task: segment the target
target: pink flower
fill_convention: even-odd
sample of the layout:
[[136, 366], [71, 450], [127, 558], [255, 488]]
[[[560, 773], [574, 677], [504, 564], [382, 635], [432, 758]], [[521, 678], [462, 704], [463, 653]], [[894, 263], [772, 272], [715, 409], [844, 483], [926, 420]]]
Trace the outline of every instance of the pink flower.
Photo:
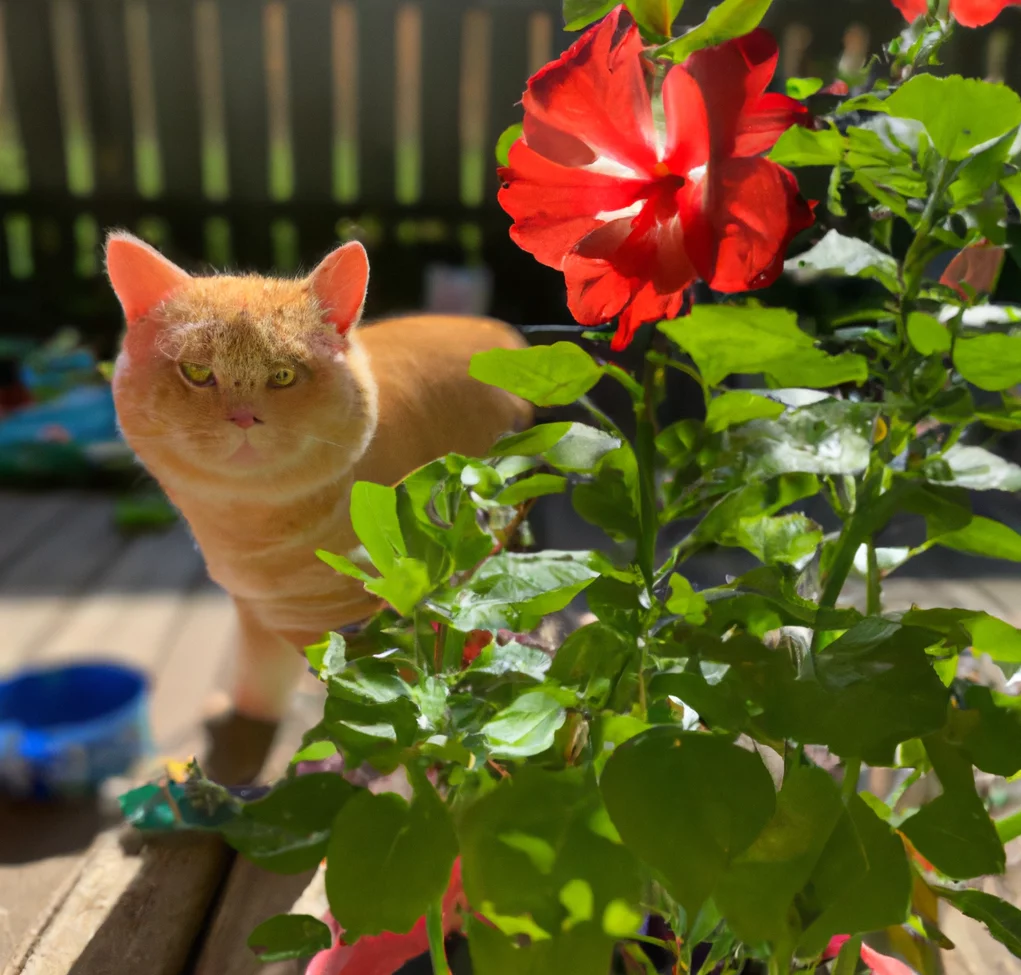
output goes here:
[[[868, 966], [873, 975], [916, 975], [913, 969], [897, 959], [879, 953], [863, 943], [860, 953], [861, 960]], [[823, 955], [824, 960], [835, 958], [839, 953], [842, 947], [851, 938], [846, 935], [833, 937]]]

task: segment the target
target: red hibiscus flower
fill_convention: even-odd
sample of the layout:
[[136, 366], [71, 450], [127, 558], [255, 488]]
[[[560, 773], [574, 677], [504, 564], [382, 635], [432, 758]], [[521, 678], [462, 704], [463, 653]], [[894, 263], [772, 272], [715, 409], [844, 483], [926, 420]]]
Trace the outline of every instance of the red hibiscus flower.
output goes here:
[[[963, 300], [969, 300], [975, 295], [991, 294], [995, 290], [1005, 258], [1005, 250], [984, 240], [963, 249], [955, 256], [940, 279], [940, 283], [955, 289]], [[966, 284], [971, 291], [971, 296], [965, 288]]]
[[[912, 968], [897, 959], [881, 954], [863, 943], [860, 953], [861, 959], [874, 975], [917, 975]], [[832, 938], [823, 955], [824, 960], [835, 958], [839, 953], [844, 943], [849, 940], [849, 936], [843, 935]]]
[[[949, 10], [952, 17], [964, 27], [977, 27], [987, 25], [997, 18], [1007, 7], [1021, 5], [1021, 0], [950, 0]], [[928, 0], [892, 0], [895, 5], [907, 19], [912, 21], [928, 12]]]
[[[400, 935], [386, 932], [375, 936], [364, 936], [353, 945], [346, 945], [342, 937], [343, 931], [329, 913], [323, 919], [331, 928], [335, 941], [333, 947], [316, 955], [309, 964], [305, 975], [392, 975], [410, 960], [426, 953], [429, 949], [425, 918], [420, 918], [409, 933]], [[454, 864], [448, 889], [443, 900], [444, 933], [448, 935], [461, 927], [461, 909], [465, 904], [459, 857]]]
[[639, 30], [621, 6], [528, 81], [522, 137], [510, 149], [508, 166], [501, 169], [500, 205], [515, 219], [511, 238], [540, 261], [565, 273], [570, 311], [581, 324], [598, 325], [620, 316], [612, 348], [623, 349], [642, 323], [678, 315], [687, 288], [699, 277], [717, 291], [736, 292], [767, 286], [779, 276], [788, 242], [813, 221], [811, 208], [801, 197], [792, 173], [760, 157], [792, 123], [809, 123], [807, 108], [785, 95], [765, 93], [778, 63], [777, 44], [764, 29], [696, 54], [667, 72], [661, 86], [663, 124], [658, 127]]

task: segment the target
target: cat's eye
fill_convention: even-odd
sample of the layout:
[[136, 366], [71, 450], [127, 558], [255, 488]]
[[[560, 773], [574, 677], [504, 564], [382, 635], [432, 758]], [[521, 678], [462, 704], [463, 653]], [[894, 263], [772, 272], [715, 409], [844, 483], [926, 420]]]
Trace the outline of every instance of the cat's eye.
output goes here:
[[293, 368], [282, 366], [274, 371], [269, 380], [269, 384], [274, 387], [281, 388], [289, 386], [293, 384], [297, 378], [297, 373]]
[[214, 386], [216, 381], [213, 371], [210, 367], [193, 363], [183, 362], [180, 365], [180, 370], [185, 379], [194, 386]]

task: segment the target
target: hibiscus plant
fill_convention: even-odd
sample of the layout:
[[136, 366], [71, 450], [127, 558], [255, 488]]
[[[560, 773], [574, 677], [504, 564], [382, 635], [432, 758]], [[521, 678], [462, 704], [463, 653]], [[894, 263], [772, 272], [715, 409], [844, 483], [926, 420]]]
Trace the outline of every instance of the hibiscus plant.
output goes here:
[[[328, 691], [322, 722], [309, 731], [290, 776], [264, 797], [247, 800], [205, 781], [197, 769], [173, 786], [177, 819], [220, 831], [242, 852], [272, 871], [306, 871], [324, 860], [329, 916], [282, 915], [263, 924], [250, 940], [269, 959], [316, 955], [309, 972], [387, 975], [427, 951], [436, 972], [448, 972], [450, 935], [460, 929], [477, 975], [606, 975], [610, 972], [938, 972], [941, 905], [974, 918], [1021, 958], [1021, 911], [966, 882], [1005, 870], [1004, 844], [1021, 835], [1021, 815], [992, 819], [976, 786], [975, 770], [1006, 778], [1021, 772], [1021, 697], [959, 677], [961, 653], [988, 654], [1009, 679], [1021, 664], [1021, 630], [979, 611], [885, 607], [882, 579], [928, 549], [1021, 561], [1021, 534], [971, 509], [971, 490], [1021, 490], [1021, 468], [987, 448], [996, 432], [1021, 429], [1021, 309], [993, 303], [1003, 261], [1019, 261], [1016, 202], [1021, 198], [1021, 98], [1004, 85], [941, 74], [938, 52], [956, 30], [995, 19], [1006, 0], [895, 1], [912, 23], [853, 77], [786, 80], [786, 93], [775, 91], [778, 45], [761, 25], [771, 0], [724, 0], [695, 28], [674, 30], [684, 0], [564, 0], [568, 27], [585, 33], [527, 83], [523, 121], [500, 141], [501, 201], [519, 246], [562, 273], [583, 340], [477, 355], [471, 374], [543, 407], [576, 411], [499, 441], [487, 458], [444, 457], [394, 487], [357, 483], [350, 505], [362, 552], [319, 555], [385, 601], [388, 607], [355, 636], [332, 634], [307, 655]], [[535, 551], [519, 541], [534, 502], [568, 493], [576, 513], [608, 535], [605, 551]], [[665, 383], [675, 373], [703, 394], [703, 418], [662, 423]], [[409, 800], [307, 763], [342, 760], [346, 769], [404, 770]], [[696, 589], [685, 569], [720, 548], [739, 552], [740, 573]], [[592, 620], [551, 644], [535, 637], [544, 620], [582, 599]], [[588, 397], [597, 384], [620, 385], [634, 415], [612, 419]], [[893, 794], [866, 792], [863, 768], [892, 768]]]

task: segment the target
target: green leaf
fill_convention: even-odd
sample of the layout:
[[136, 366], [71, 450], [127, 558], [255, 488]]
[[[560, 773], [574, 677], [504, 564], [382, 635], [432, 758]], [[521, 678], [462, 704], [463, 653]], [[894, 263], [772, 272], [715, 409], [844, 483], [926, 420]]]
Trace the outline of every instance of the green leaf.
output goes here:
[[462, 679], [469, 679], [477, 675], [487, 675], [495, 677], [502, 677], [510, 675], [519, 675], [538, 682], [543, 680], [551, 664], [550, 656], [541, 650], [511, 641], [501, 644], [494, 641], [482, 650], [476, 660], [463, 672]]
[[823, 79], [812, 77], [810, 78], [788, 78], [786, 81], [786, 92], [788, 96], [797, 100], [803, 100], [808, 98], [820, 91], [824, 84]]
[[332, 933], [325, 923], [309, 915], [297, 915], [281, 914], [264, 921], [252, 932], [247, 941], [247, 945], [256, 952], [262, 962], [266, 963], [307, 958], [332, 947]]
[[916, 120], [923, 124], [935, 148], [944, 158], [954, 161], [965, 160], [975, 147], [1004, 135], [1021, 123], [1021, 98], [1007, 86], [954, 76], [941, 79], [928, 73], [915, 75], [883, 101], [881, 110], [897, 117]]
[[946, 326], [932, 316], [919, 312], [913, 312], [908, 316], [907, 327], [908, 337], [913, 347], [923, 355], [943, 354], [949, 352], [951, 348], [951, 335]]
[[962, 689], [965, 707], [951, 711], [950, 726], [953, 739], [960, 742], [971, 763], [984, 772], [1009, 778], [1021, 771], [1021, 710], [998, 707], [989, 688], [976, 685], [967, 685]]
[[834, 273], [852, 277], [859, 277], [877, 280], [892, 292], [899, 292], [898, 267], [896, 260], [863, 240], [845, 236], [835, 230], [831, 230], [809, 250], [785, 262], [786, 271], [807, 270]]
[[402, 934], [410, 930], [431, 902], [439, 900], [447, 889], [458, 845], [450, 815], [446, 807], [422, 773], [410, 768], [416, 789], [411, 805], [394, 793], [373, 794], [364, 789], [343, 808], [335, 820], [327, 854], [326, 889], [332, 914], [344, 930], [348, 944], [363, 935], [389, 931]]
[[944, 453], [939, 464], [926, 465], [926, 475], [928, 479], [971, 490], [996, 490], [1014, 492], [1021, 490], [1021, 466], [1005, 460], [982, 447], [955, 445]]
[[628, 848], [662, 875], [671, 894], [692, 916], [711, 895], [735, 858], [749, 848], [773, 815], [776, 801], [772, 780], [759, 756], [711, 735], [659, 727], [632, 738], [616, 749], [606, 763], [600, 785], [610, 816]]
[[744, 478], [765, 479], [781, 474], [799, 473], [823, 475], [859, 474], [867, 467], [870, 457], [877, 412], [873, 404], [830, 399], [799, 409], [789, 411], [775, 421], [753, 421], [730, 431], [725, 459], [737, 470], [743, 470]]
[[666, 609], [672, 614], [683, 617], [686, 621], [699, 625], [704, 622], [706, 617], [707, 602], [705, 596], [695, 592], [689, 581], [681, 575], [675, 573], [669, 578], [670, 595], [666, 602]]
[[1021, 175], [1021, 171], [1005, 178], [1000, 181], [1000, 185], [1008, 194], [1017, 206], [1021, 205]]
[[[605, 932], [605, 918], [612, 923], [624, 908], [633, 911], [639, 906], [643, 876], [633, 855], [621, 844], [608, 819], [593, 777], [575, 769], [553, 774], [526, 765], [465, 811], [460, 826], [464, 888], [471, 905], [494, 924], [495, 945], [486, 946], [480, 958], [474, 923], [470, 929], [471, 948], [477, 971], [560, 975], [564, 972], [607, 975], [615, 936]], [[517, 931], [531, 935], [530, 945], [509, 937]]]
[[513, 144], [523, 136], [523, 126], [520, 122], [508, 127], [500, 136], [497, 142], [495, 153], [498, 164], [505, 167], [509, 165], [509, 152]]
[[495, 497], [498, 504], [506, 506], [515, 506], [534, 498], [563, 492], [566, 488], [568, 483], [565, 477], [548, 474], [538, 474], [519, 480], [505, 488]]
[[517, 455], [530, 457], [542, 455], [560, 442], [575, 424], [567, 422], [560, 422], [537, 425], [521, 433], [506, 436], [497, 441], [490, 451], [490, 456], [500, 457]]
[[600, 19], [612, 10], [618, 4], [618, 0], [563, 0], [563, 15], [565, 22], [565, 31], [577, 31]]
[[685, 0], [626, 0], [628, 9], [640, 27], [650, 33], [659, 37], [669, 38], [671, 34], [671, 28]]
[[573, 507], [585, 520], [604, 529], [612, 537], [620, 539], [636, 538], [640, 533], [638, 486], [638, 468], [634, 452], [630, 445], [623, 445], [617, 449], [604, 455], [596, 466], [593, 480], [576, 486], [572, 496]]
[[812, 920], [799, 944], [798, 954], [803, 957], [819, 955], [834, 935], [875, 931], [902, 924], [908, 917], [911, 895], [912, 877], [902, 841], [868, 806], [858, 795], [848, 801], [846, 811], [837, 822], [810, 879], [804, 908]]
[[327, 741], [315, 741], [298, 751], [291, 759], [291, 764], [296, 764], [304, 762], [319, 762], [331, 757], [337, 753], [337, 747], [333, 742]]
[[798, 328], [796, 314], [787, 310], [731, 305], [696, 305], [687, 317], [659, 323], [659, 329], [694, 359], [707, 383], [715, 387], [730, 374], [769, 374], [784, 386], [834, 385], [847, 381], [862, 381], [867, 375], [867, 364], [862, 357], [848, 354], [832, 357], [815, 348], [812, 338]]
[[536, 627], [543, 617], [562, 609], [601, 573], [590, 566], [589, 552], [561, 552], [550, 550], [535, 554], [503, 553], [486, 561], [462, 589], [452, 594], [448, 604], [452, 625], [464, 632], [479, 629], [509, 629], [515, 632], [526, 632]]
[[773, 0], [724, 0], [710, 11], [705, 21], [685, 34], [657, 49], [656, 56], [669, 58], [678, 63], [685, 61], [695, 51], [721, 44], [728, 40], [748, 34], [759, 25], [769, 8]]
[[732, 426], [755, 419], [774, 419], [784, 412], [784, 405], [757, 394], [745, 391], [728, 391], [714, 398], [709, 405], [705, 422], [706, 429], [712, 432], [719, 432]]
[[1021, 534], [1003, 524], [981, 516], [974, 516], [970, 522], [963, 528], [937, 535], [935, 539], [937, 544], [954, 550], [971, 554], [1014, 561], [1021, 561]]
[[777, 164], [789, 167], [826, 166], [837, 166], [841, 162], [847, 145], [845, 137], [833, 126], [824, 129], [814, 130], [796, 125], [789, 128], [779, 139], [770, 152], [768, 158]]
[[397, 495], [395, 489], [371, 482], [359, 481], [352, 488], [350, 506], [352, 526], [376, 567], [383, 576], [389, 574], [396, 566], [396, 556], [408, 556], [397, 513]]
[[812, 556], [822, 539], [823, 533], [819, 525], [811, 519], [801, 514], [790, 514], [786, 516], [745, 518], [738, 522], [731, 537], [734, 543], [750, 552], [760, 561], [768, 565], [781, 564], [797, 564]]
[[937, 734], [925, 737], [925, 747], [944, 792], [902, 823], [900, 828], [920, 853], [945, 875], [955, 879], [964, 879], [1003, 872], [1005, 865], [1005, 852], [994, 825], [976, 790], [971, 764], [959, 749]]
[[436, 586], [426, 563], [413, 558], [401, 558], [396, 560], [389, 573], [381, 579], [375, 579], [365, 584], [365, 588], [391, 605], [403, 615], [410, 615], [419, 601], [426, 597]]
[[902, 622], [906, 625], [929, 629], [941, 635], [948, 644], [960, 650], [972, 648], [976, 654], [988, 653], [995, 661], [1021, 663], [1021, 632], [1010, 624], [985, 612], [962, 609], [941, 609], [921, 610], [913, 609], [903, 615]]
[[223, 835], [229, 844], [257, 865], [274, 873], [287, 874], [299, 873], [317, 866], [325, 854], [334, 818], [354, 796], [356, 788], [334, 773], [314, 773], [283, 781], [264, 798], [244, 805], [239, 816], [223, 827]]
[[961, 338], [955, 343], [953, 357], [955, 367], [966, 380], [981, 389], [992, 391], [1003, 391], [1021, 383], [1021, 335], [1007, 335], [999, 333], [988, 333], [969, 338]]
[[586, 702], [595, 710], [607, 706], [613, 694], [625, 677], [630, 665], [634, 667], [639, 656], [635, 639], [624, 634], [603, 622], [595, 622], [582, 627], [570, 635], [557, 652], [549, 671], [549, 679], [563, 686], [579, 688]]
[[559, 470], [569, 473], [590, 473], [596, 468], [603, 457], [622, 446], [620, 439], [605, 432], [582, 423], [571, 423], [567, 432], [557, 442], [542, 454], [548, 463]]
[[791, 931], [791, 911], [795, 898], [809, 880], [843, 810], [839, 790], [830, 776], [820, 768], [794, 768], [785, 778], [773, 817], [751, 846], [734, 860], [713, 894], [714, 901], [737, 936], [746, 941], [789, 942], [800, 935], [800, 930]]
[[571, 404], [591, 389], [603, 375], [603, 369], [575, 343], [558, 342], [548, 346], [537, 346], [521, 349], [498, 349], [477, 353], [473, 356], [469, 370], [470, 375], [479, 381], [504, 389], [540, 406], [561, 406]]
[[955, 890], [937, 887], [936, 891], [941, 898], [949, 902], [965, 915], [985, 925], [991, 935], [1017, 957], [1021, 958], [1021, 911], [1015, 906], [991, 894], [975, 889]]
[[525, 758], [542, 753], [552, 746], [555, 734], [566, 721], [566, 712], [558, 700], [542, 691], [538, 690], [523, 694], [482, 728], [488, 749], [495, 758]]
[[337, 572], [355, 578], [364, 583], [372, 582], [374, 578], [345, 556], [331, 553], [321, 550], [316, 550], [315, 555], [322, 561]]

